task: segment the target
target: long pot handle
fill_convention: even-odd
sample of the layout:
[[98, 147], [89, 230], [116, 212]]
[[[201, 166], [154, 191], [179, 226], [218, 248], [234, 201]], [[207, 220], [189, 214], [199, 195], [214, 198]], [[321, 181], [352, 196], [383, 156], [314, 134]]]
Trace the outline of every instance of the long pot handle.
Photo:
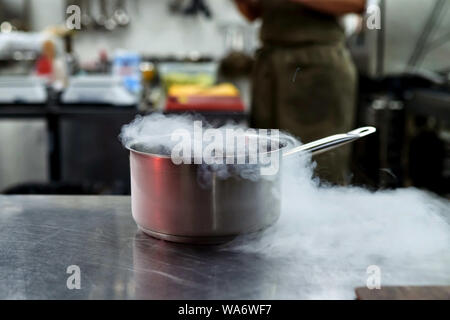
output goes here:
[[323, 138], [294, 148], [283, 153], [283, 156], [288, 156], [300, 152], [310, 152], [315, 155], [319, 154], [326, 151], [336, 148], [354, 141], [370, 134], [376, 132], [376, 128], [369, 126], [365, 127], [362, 127], [343, 134], [338, 134]]

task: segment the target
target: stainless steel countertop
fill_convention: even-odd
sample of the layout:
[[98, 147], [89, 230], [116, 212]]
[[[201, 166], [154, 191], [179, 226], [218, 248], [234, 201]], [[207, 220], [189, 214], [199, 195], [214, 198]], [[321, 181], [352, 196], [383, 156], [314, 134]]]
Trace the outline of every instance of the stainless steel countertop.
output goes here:
[[[276, 261], [264, 261], [260, 256], [223, 252], [216, 246], [193, 246], [174, 244], [154, 239], [138, 231], [131, 215], [130, 198], [119, 196], [0, 196], [0, 299], [177, 299], [242, 299], [277, 298], [276, 289], [279, 282]], [[71, 265], [79, 265], [81, 273], [81, 290], [69, 290], [66, 285], [67, 277], [66, 268]], [[298, 285], [294, 279], [302, 279], [294, 274], [286, 275], [287, 284]]]
[[[280, 258], [254, 253], [228, 251], [219, 246], [193, 246], [169, 243], [151, 238], [139, 232], [132, 218], [129, 197], [115, 196], [0, 196], [0, 299], [257, 299], [304, 298], [312, 288], [323, 286], [322, 279], [316, 279], [309, 271], [312, 267], [306, 260], [299, 264], [286, 263]], [[66, 272], [69, 265], [78, 265], [81, 271], [81, 289], [68, 290], [66, 283], [69, 276]], [[353, 298], [354, 293], [351, 285], [344, 294], [334, 297]], [[365, 285], [365, 268], [361, 272], [361, 286]]]

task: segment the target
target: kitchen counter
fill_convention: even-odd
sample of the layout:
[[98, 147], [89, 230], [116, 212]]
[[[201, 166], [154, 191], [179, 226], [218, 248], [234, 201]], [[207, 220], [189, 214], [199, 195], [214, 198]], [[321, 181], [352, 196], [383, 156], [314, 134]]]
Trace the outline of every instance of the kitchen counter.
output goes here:
[[[122, 196], [0, 196], [0, 299], [261, 299], [302, 298], [313, 288], [324, 285], [322, 279], [316, 279], [309, 273], [307, 258], [302, 264], [286, 264], [285, 259], [249, 252], [224, 250], [224, 246], [193, 246], [169, 243], [151, 238], [139, 232], [131, 216], [130, 197]], [[67, 289], [67, 280], [72, 275], [67, 273], [67, 268], [72, 265], [80, 267], [81, 289]], [[356, 297], [350, 286], [344, 298]], [[365, 284], [365, 270], [361, 271], [361, 287]]]
[[[263, 260], [259, 256], [222, 252], [219, 247], [179, 245], [157, 240], [139, 232], [131, 216], [130, 197], [122, 196], [0, 196], [0, 299], [174, 299], [205, 299], [276, 298], [278, 278], [283, 277], [293, 286], [298, 286], [296, 274], [281, 275], [277, 273], [277, 265]], [[79, 266], [81, 275], [81, 289], [67, 289], [66, 282], [70, 274], [66, 273], [67, 267], [73, 265]]]

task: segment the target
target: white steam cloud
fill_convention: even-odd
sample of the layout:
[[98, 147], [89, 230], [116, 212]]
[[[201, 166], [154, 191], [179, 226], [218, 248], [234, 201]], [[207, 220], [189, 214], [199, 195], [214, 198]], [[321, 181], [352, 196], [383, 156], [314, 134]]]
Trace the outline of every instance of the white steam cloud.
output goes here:
[[[280, 134], [277, 129], [276, 135], [269, 131], [263, 129], [264, 133], [230, 122], [219, 128], [214, 128], [204, 120], [188, 115], [166, 115], [155, 113], [145, 117], [139, 116], [129, 124], [124, 126], [121, 131], [120, 139], [125, 146], [138, 151], [167, 156], [171, 156], [173, 162], [179, 164], [183, 162], [200, 164], [198, 174], [198, 182], [208, 188], [208, 181], [213, 173], [220, 178], [225, 179], [232, 175], [238, 175], [245, 179], [256, 181], [261, 178], [272, 179], [279, 170], [279, 154], [267, 152], [263, 157], [264, 152], [259, 153], [258, 150], [270, 151], [271, 147], [277, 150], [281, 140], [295, 145], [296, 141], [286, 134]], [[189, 138], [187, 143], [182, 139], [186, 134]], [[264, 169], [270, 173], [265, 176]]]
[[177, 130], [184, 129], [190, 132], [193, 130], [194, 117], [187, 115], [182, 116], [174, 115], [166, 115], [155, 113], [148, 116], [138, 116], [129, 124], [123, 126], [119, 137], [124, 146], [128, 147], [132, 145], [138, 144], [150, 151], [158, 151], [161, 153], [168, 153], [170, 156], [170, 152], [177, 142], [170, 139], [170, 135]]
[[[283, 283], [285, 278], [280, 276], [275, 291], [262, 298], [307, 299], [311, 298], [326, 299], [355, 299], [355, 287], [365, 287], [368, 276], [366, 269], [371, 265], [377, 265], [381, 271], [381, 286], [394, 285], [450, 285], [450, 202], [446, 200], [413, 188], [373, 192], [357, 187], [324, 187], [312, 178], [314, 166], [309, 157], [294, 155], [283, 160], [282, 171], [282, 208], [280, 220], [273, 226], [262, 232], [240, 237], [221, 249], [234, 252], [250, 252], [264, 256], [264, 261], [272, 261], [277, 273], [295, 273], [298, 279], [298, 288], [293, 283]], [[136, 119], [133, 123], [123, 128], [121, 138], [124, 144], [142, 142], [170, 148], [170, 139], [153, 139], [179, 128], [191, 130], [193, 119], [188, 117], [166, 117], [159, 114], [149, 117]]]
[[369, 266], [376, 265], [381, 269], [381, 287], [391, 285], [450, 285], [450, 202], [419, 190], [413, 188], [373, 192], [357, 187], [320, 187], [317, 181], [312, 180], [312, 168], [307, 158], [294, 157], [284, 162], [282, 170], [282, 207], [280, 219], [275, 225], [259, 234], [243, 236], [226, 246], [225, 251], [258, 253], [277, 262], [280, 267], [276, 272], [295, 272], [299, 277], [298, 289], [292, 290], [293, 284], [278, 284], [277, 298], [296, 299], [355, 299], [355, 287], [365, 287], [369, 276], [366, 271]]

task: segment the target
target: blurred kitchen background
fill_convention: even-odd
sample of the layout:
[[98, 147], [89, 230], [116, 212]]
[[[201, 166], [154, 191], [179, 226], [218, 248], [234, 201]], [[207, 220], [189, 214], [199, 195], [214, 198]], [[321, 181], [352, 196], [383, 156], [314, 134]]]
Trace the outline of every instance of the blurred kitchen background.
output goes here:
[[[127, 151], [121, 146], [118, 137], [122, 125], [131, 121], [136, 115], [154, 112], [174, 113], [197, 112], [213, 123], [220, 124], [232, 119], [237, 122], [247, 122], [250, 103], [251, 73], [254, 53], [259, 45], [258, 34], [259, 24], [246, 22], [231, 0], [0, 0], [0, 192], [14, 194], [129, 194], [129, 168]], [[357, 126], [372, 125], [379, 129], [376, 135], [353, 146], [352, 183], [374, 189], [416, 186], [449, 197], [450, 190], [450, 0], [379, 0], [378, 4], [381, 10], [381, 29], [368, 30], [363, 16], [349, 15], [343, 19], [349, 46], [359, 71], [359, 88]], [[66, 29], [67, 9], [73, 3], [81, 8], [81, 30]], [[48, 59], [53, 60], [53, 71], [49, 70]], [[197, 95], [199, 87], [203, 88], [201, 98]]]

